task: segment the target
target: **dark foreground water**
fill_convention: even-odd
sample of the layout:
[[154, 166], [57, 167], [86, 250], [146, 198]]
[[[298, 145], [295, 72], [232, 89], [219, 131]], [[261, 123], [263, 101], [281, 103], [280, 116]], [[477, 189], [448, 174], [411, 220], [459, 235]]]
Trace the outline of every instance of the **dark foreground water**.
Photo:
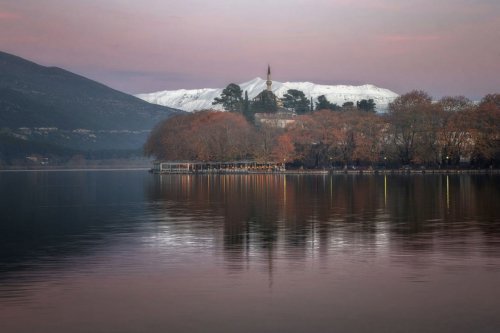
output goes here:
[[410, 332], [500, 332], [500, 176], [437, 175], [399, 176], [309, 176], [253, 175], [202, 176], [152, 175], [142, 171], [72, 172], [0, 172], [0, 332]]

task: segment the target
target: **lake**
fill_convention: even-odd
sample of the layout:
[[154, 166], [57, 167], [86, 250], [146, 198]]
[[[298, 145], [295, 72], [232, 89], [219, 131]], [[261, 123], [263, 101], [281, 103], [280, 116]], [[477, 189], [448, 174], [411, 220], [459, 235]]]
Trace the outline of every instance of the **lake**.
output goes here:
[[0, 172], [0, 332], [234, 332], [499, 332], [500, 325], [500, 175], [156, 175], [137, 171], [98, 171]]

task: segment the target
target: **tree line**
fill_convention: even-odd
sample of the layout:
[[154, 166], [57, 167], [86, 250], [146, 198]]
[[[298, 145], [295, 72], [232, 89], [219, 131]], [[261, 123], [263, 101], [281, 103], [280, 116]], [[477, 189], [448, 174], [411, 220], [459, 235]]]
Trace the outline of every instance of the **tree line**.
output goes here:
[[226, 111], [233, 112], [237, 112], [243, 114], [248, 120], [253, 121], [255, 113], [272, 113], [277, 111], [281, 107], [291, 110], [300, 115], [309, 113], [313, 111], [327, 109], [335, 111], [339, 111], [356, 108], [363, 111], [374, 112], [376, 105], [373, 99], [357, 101], [355, 106], [354, 102], [349, 101], [340, 106], [329, 101], [325, 95], [318, 96], [317, 102], [313, 103], [313, 100], [306, 97], [303, 91], [295, 89], [289, 89], [282, 98], [277, 98], [274, 93], [266, 90], [262, 91], [254, 100], [249, 100], [247, 91], [243, 92], [238, 84], [230, 83], [222, 92], [220, 97], [216, 97], [211, 105], [221, 105]]
[[293, 123], [284, 128], [277, 128], [251, 122], [240, 111], [232, 112], [203, 111], [185, 115], [177, 115], [158, 124], [151, 134], [144, 147], [145, 154], [159, 159], [174, 160], [221, 161], [251, 159], [266, 161], [286, 162], [289, 166], [314, 168], [358, 166], [385, 167], [397, 167], [405, 165], [423, 165], [431, 167], [471, 166], [476, 167], [500, 166], [500, 94], [488, 94], [477, 104], [464, 97], [445, 97], [436, 102], [425, 92], [416, 90], [400, 96], [389, 104], [388, 112], [384, 114], [363, 111], [359, 106], [343, 107], [339, 110], [324, 108], [298, 115]]

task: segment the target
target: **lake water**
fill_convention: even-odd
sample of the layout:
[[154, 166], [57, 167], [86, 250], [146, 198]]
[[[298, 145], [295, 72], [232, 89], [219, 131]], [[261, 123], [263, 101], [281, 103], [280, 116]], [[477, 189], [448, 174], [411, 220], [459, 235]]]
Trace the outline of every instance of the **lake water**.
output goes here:
[[283, 175], [153, 175], [143, 171], [56, 171], [52, 172], [0, 172], [0, 332], [391, 332], [500, 332], [500, 175], [390, 175], [386, 176], [364, 175], [307, 176]]

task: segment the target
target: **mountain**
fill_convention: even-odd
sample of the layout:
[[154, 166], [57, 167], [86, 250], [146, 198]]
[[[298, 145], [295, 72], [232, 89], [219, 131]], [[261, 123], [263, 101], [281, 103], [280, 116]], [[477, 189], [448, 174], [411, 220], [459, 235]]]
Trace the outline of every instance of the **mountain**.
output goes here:
[[[352, 86], [342, 85], [321, 85], [308, 82], [282, 82], [273, 81], [272, 90], [278, 97], [282, 97], [290, 89], [302, 90], [307, 97], [316, 101], [318, 96], [325, 95], [330, 102], [338, 104], [340, 106], [344, 103], [349, 101], [354, 102], [364, 99], [372, 99], [376, 102], [378, 112], [385, 112], [389, 103], [393, 101], [399, 95], [389, 90], [377, 87], [373, 85]], [[212, 105], [214, 98], [219, 97], [223, 89], [203, 88], [205, 89], [162, 91], [135, 95], [148, 102], [156, 104], [170, 107], [190, 112], [203, 109], [222, 109], [221, 105]], [[253, 98], [266, 88], [266, 81], [258, 77], [253, 80], [240, 84], [241, 89], [248, 92], [249, 99]]]
[[[166, 107], [147, 103], [140, 99], [60, 68], [54, 67], [45, 67], [13, 55], [0, 51], [0, 139], [4, 145], [8, 142], [15, 142], [18, 147], [59, 147], [69, 151], [79, 150], [84, 151], [135, 149], [140, 149], [152, 127], [161, 120], [181, 111]], [[19, 153], [29, 153], [32, 151], [23, 151]]]

